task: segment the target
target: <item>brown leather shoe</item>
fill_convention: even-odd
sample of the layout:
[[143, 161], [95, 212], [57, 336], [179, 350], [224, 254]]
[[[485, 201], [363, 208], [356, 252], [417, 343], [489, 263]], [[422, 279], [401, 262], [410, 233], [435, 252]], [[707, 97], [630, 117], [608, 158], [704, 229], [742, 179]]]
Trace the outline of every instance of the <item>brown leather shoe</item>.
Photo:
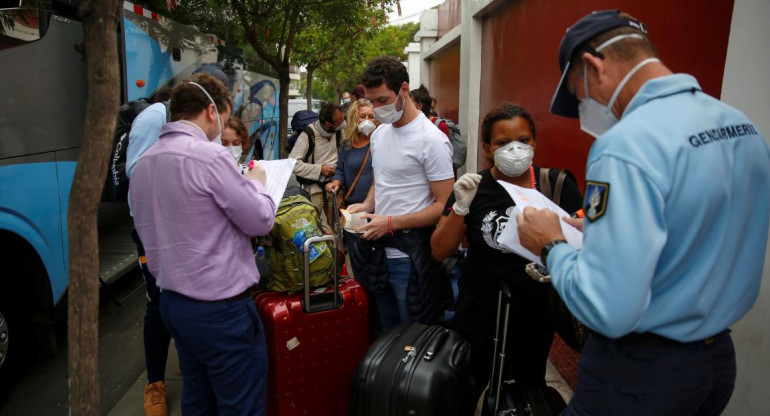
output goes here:
[[160, 381], [151, 383], [146, 386], [144, 392], [144, 408], [145, 416], [168, 416], [167, 395], [167, 387], [163, 381]]

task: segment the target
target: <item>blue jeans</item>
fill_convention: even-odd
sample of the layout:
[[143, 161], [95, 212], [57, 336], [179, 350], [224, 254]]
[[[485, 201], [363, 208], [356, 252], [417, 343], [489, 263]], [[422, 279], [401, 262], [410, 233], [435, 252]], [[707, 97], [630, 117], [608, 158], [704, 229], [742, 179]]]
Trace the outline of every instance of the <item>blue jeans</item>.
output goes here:
[[182, 400], [182, 412], [185, 416], [196, 415], [226, 416], [233, 415], [254, 415], [261, 416], [265, 415], [268, 362], [264, 331], [252, 298], [214, 303], [197, 301], [169, 291], [162, 291], [160, 298], [161, 310], [164, 320], [175, 342], [179, 357], [179, 362], [183, 377]]
[[402, 323], [411, 321], [407, 306], [407, 289], [412, 269], [411, 261], [408, 257], [404, 258], [387, 259], [388, 277], [390, 286], [382, 293], [376, 295], [376, 302], [380, 313], [380, 317], [383, 330], [387, 330], [396, 326]]
[[673, 346], [643, 347], [622, 345], [616, 341], [590, 332], [579, 361], [577, 386], [575, 394], [562, 416], [583, 415], [640, 415], [718, 416], [726, 406], [732, 394], [736, 375], [735, 352], [729, 331], [714, 336], [711, 343], [690, 343]]

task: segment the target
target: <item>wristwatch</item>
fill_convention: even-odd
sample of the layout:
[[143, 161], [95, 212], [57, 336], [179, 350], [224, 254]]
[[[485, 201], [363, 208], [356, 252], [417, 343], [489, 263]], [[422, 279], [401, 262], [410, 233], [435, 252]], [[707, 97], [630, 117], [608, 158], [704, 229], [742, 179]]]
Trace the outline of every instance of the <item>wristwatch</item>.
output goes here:
[[547, 259], [548, 255], [552, 248], [560, 244], [565, 244], [568, 242], [560, 238], [549, 242], [545, 244], [541, 250], [540, 258], [543, 265], [547, 267]]

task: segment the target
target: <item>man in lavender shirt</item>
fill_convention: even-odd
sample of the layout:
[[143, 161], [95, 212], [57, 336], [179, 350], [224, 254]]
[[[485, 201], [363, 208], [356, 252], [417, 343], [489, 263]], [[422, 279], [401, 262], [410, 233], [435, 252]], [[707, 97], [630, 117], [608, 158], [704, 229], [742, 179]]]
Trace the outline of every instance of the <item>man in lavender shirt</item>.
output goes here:
[[229, 151], [213, 141], [221, 132], [232, 108], [232, 99], [222, 84], [206, 73], [193, 75], [172, 90], [170, 110], [172, 122], [162, 127], [159, 141], [136, 162], [130, 184], [130, 198], [136, 228], [146, 250], [147, 263], [161, 290], [160, 303], [161, 315], [175, 342], [183, 375], [182, 410], [185, 415], [264, 415], [267, 359], [263, 329], [249, 292], [260, 279], [252, 253], [250, 236], [267, 235], [274, 222], [275, 202], [265, 192], [265, 171], [259, 164], [242, 175]]

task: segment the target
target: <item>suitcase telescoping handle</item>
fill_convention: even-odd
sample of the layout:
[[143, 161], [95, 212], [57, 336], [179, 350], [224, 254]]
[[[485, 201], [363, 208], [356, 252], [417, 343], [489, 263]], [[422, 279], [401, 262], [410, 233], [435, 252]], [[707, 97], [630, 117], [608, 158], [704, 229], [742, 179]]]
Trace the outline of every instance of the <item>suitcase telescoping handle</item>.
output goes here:
[[326, 235], [322, 236], [308, 238], [304, 243], [303, 247], [304, 267], [304, 299], [305, 301], [303, 306], [305, 313], [318, 312], [311, 309], [310, 298], [310, 245], [319, 242], [330, 242], [333, 255], [333, 268], [332, 268], [334, 287], [333, 308], [339, 307], [340, 305], [339, 279], [336, 271], [337, 267], [336, 244], [338, 238], [334, 235]]
[[332, 221], [335, 235], [340, 239], [338, 243], [342, 241], [343, 233], [341, 225], [340, 214], [339, 208], [337, 200], [337, 191], [332, 189], [331, 193], [332, 207]]
[[491, 414], [496, 415], [499, 409], [500, 393], [503, 380], [503, 372], [507, 339], [508, 326], [512, 296], [509, 286], [504, 281], [499, 281], [500, 290], [498, 297], [498, 302], [494, 343], [494, 353], [492, 359], [492, 364], [490, 386], [488, 392], [488, 396], [489, 400], [494, 399], [494, 410]]

